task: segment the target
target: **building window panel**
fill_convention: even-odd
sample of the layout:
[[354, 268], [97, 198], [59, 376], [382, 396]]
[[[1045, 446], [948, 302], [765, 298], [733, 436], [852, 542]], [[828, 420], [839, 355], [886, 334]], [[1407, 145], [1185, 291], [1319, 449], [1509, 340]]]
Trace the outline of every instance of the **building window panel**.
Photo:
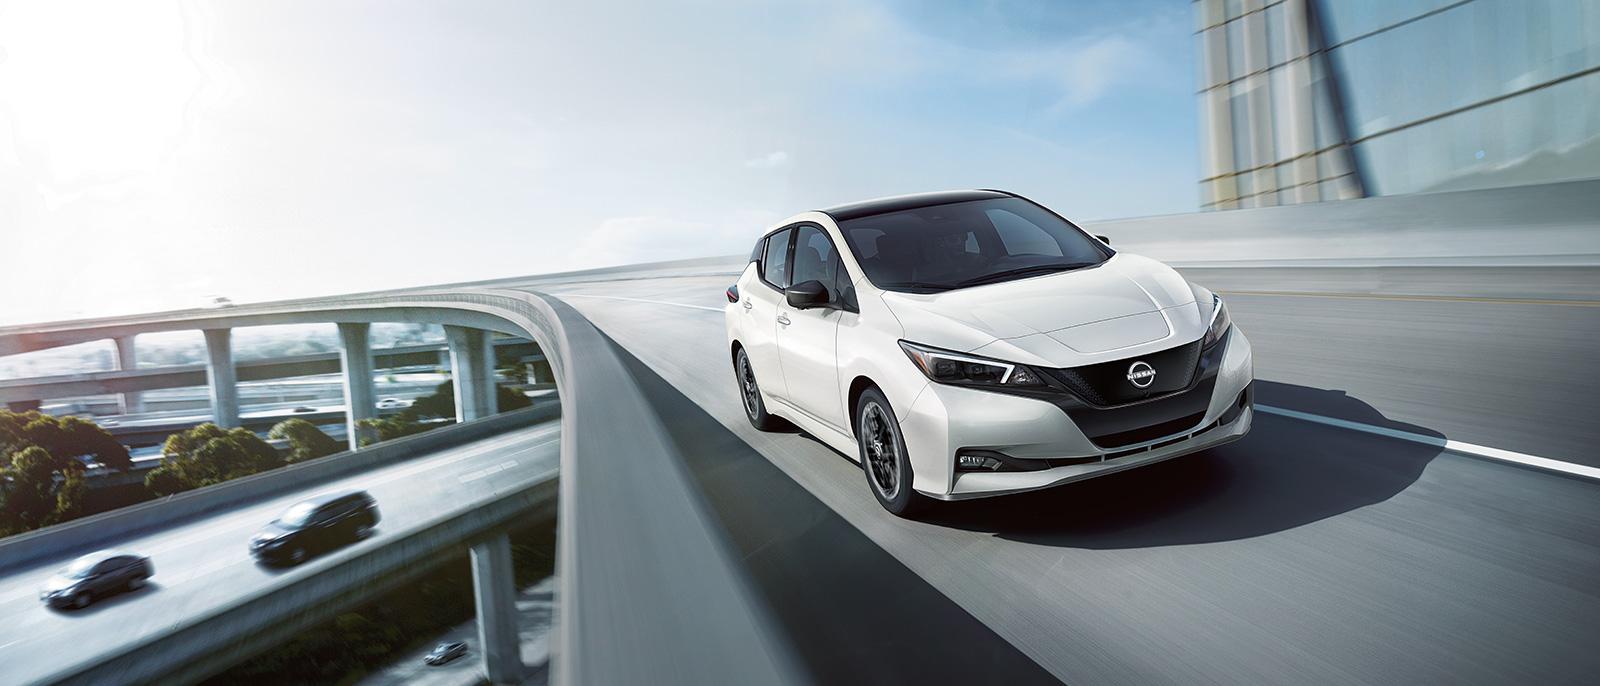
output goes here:
[[1238, 79], [1247, 73], [1246, 66], [1244, 32], [1243, 23], [1238, 21], [1231, 21], [1224, 26], [1228, 63], [1228, 74], [1230, 79]]
[[1600, 160], [1600, 73], [1367, 140], [1358, 146], [1370, 172], [1366, 182], [1379, 194], [1390, 194], [1485, 188], [1560, 181], [1594, 176]]
[[1284, 14], [1285, 10], [1283, 3], [1278, 3], [1267, 8], [1265, 15], [1269, 65], [1279, 65], [1288, 60], [1287, 33], [1288, 28]]

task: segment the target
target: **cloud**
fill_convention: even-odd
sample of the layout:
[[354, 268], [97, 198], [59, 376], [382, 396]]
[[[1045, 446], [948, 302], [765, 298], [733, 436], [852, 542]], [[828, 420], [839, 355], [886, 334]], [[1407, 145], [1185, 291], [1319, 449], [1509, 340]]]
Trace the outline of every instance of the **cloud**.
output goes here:
[[787, 152], [780, 150], [768, 153], [765, 155], [746, 161], [745, 166], [750, 168], [763, 169], [777, 168], [786, 165], [789, 161], [789, 156]]

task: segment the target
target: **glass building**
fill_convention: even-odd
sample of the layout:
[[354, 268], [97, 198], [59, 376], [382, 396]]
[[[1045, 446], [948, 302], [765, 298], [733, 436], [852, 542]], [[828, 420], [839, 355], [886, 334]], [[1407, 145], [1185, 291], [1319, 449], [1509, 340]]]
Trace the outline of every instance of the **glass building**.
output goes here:
[[1383, 195], [1506, 186], [1600, 176], [1600, 0], [1196, 0], [1203, 209], [1231, 209]]

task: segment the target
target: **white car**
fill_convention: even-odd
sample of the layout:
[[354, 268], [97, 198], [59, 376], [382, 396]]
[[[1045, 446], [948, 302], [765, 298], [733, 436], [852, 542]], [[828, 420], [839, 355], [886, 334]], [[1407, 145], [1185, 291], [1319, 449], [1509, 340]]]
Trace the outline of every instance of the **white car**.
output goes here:
[[872, 492], [887, 510], [904, 517], [931, 500], [957, 500], [1034, 490], [1157, 462], [1240, 439], [1251, 428], [1253, 367], [1250, 343], [1232, 323], [1220, 298], [1155, 260], [1121, 252], [1038, 204], [1014, 194], [983, 190], [899, 196], [799, 214], [769, 230], [757, 243], [748, 265], [728, 292], [725, 313], [730, 358], [747, 417], [757, 429], [770, 430], [786, 420], [862, 463]]

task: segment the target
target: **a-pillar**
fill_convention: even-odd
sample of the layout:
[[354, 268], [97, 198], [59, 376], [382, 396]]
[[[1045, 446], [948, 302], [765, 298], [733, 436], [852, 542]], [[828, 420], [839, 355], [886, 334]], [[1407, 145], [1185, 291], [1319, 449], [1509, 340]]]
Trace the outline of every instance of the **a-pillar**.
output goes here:
[[240, 426], [237, 379], [231, 347], [231, 329], [207, 329], [203, 331], [207, 349], [207, 375], [213, 422], [222, 428], [234, 428]]
[[[136, 358], [135, 335], [129, 335], [113, 338], [116, 350], [116, 369], [120, 371], [125, 370], [133, 370], [137, 368]], [[141, 391], [126, 391], [121, 394], [119, 403], [121, 414], [125, 415], [144, 412]]]
[[466, 327], [446, 326], [445, 331], [451, 358], [452, 375], [457, 422], [463, 422], [491, 416], [497, 411], [494, 377], [494, 355], [491, 332]]
[[478, 639], [483, 658], [484, 673], [491, 684], [519, 684], [524, 669], [521, 655], [515, 582], [511, 550], [508, 534], [503, 532], [474, 544], [470, 549], [478, 625]]
[[353, 451], [361, 446], [361, 440], [371, 433], [370, 429], [359, 426], [360, 421], [376, 418], [375, 395], [373, 377], [373, 361], [369, 341], [370, 323], [339, 323], [338, 328], [341, 346], [340, 355], [343, 378], [349, 448]]

